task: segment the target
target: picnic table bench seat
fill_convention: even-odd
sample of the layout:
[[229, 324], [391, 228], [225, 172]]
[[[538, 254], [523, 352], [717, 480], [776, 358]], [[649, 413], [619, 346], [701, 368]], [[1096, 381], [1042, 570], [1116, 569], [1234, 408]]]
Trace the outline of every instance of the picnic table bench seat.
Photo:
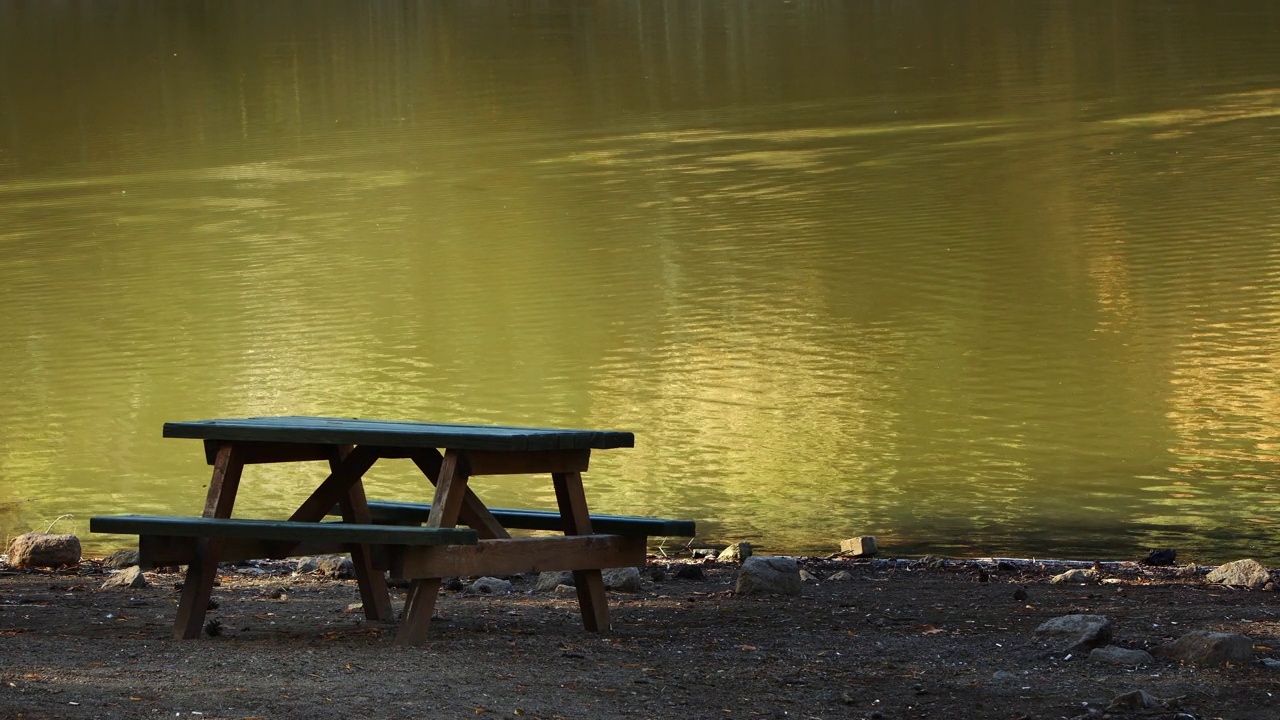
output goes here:
[[90, 521], [91, 532], [139, 535], [140, 564], [148, 566], [189, 563], [195, 558], [199, 539], [216, 538], [223, 542], [219, 557], [226, 561], [259, 558], [279, 558], [348, 551], [352, 545], [389, 546], [395, 547], [453, 545], [475, 545], [478, 533], [468, 528], [437, 528], [398, 525], [331, 522], [316, 523], [249, 519], [142, 515], [94, 516]]
[[[632, 536], [663, 536], [694, 537], [696, 525], [694, 521], [629, 516], [590, 514], [591, 527], [593, 533]], [[560, 531], [564, 529], [562, 516], [558, 511], [500, 508], [489, 508], [489, 513], [506, 528], [527, 530]], [[368, 506], [372, 522], [399, 525], [418, 525], [427, 521], [431, 511], [431, 504], [395, 501], [369, 501]], [[332, 514], [339, 513], [336, 507]]]

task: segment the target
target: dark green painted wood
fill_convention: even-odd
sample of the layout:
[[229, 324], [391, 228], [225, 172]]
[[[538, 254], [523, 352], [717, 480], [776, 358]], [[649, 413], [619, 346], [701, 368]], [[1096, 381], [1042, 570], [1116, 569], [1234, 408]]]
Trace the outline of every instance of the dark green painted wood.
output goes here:
[[608, 449], [634, 446], [634, 435], [628, 432], [448, 424], [313, 417], [262, 417], [258, 418], [224, 419], [164, 423], [163, 437], [199, 439], [332, 444], [360, 444], [391, 447], [442, 448], [464, 450], [527, 451], [569, 449]]
[[282, 541], [323, 541], [381, 545], [452, 545], [477, 544], [477, 534], [471, 529], [412, 527], [388, 525], [335, 523], [319, 523], [218, 518], [129, 515], [93, 517], [90, 521], [90, 531], [101, 533], [186, 537], [206, 537]]
[[[594, 514], [591, 517], [592, 531], [596, 533], [626, 535], [695, 537], [695, 522], [691, 520], [681, 520]], [[490, 508], [490, 512], [505, 528], [558, 531], [564, 529], [559, 512], [551, 511], [497, 508]], [[425, 522], [430, 512], [431, 504], [385, 501], [372, 501], [368, 503], [373, 522], [402, 523], [418, 523]]]

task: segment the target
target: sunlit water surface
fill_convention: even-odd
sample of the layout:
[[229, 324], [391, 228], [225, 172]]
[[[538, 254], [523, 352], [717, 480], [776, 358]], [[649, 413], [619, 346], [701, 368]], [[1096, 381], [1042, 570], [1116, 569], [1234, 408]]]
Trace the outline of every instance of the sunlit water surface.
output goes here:
[[[209, 472], [197, 442], [160, 438], [164, 421], [252, 415], [303, 414], [633, 430], [636, 448], [596, 453], [586, 482], [594, 510], [697, 518], [703, 541], [750, 540], [769, 552], [832, 552], [841, 538], [873, 533], [889, 553], [1137, 558], [1149, 547], [1179, 547], [1183, 559], [1280, 558], [1280, 162], [1280, 8], [1273, 4], [583, 2], [131, 5], [0, 2], [0, 532], [10, 535], [50, 526], [80, 533], [91, 551], [119, 542], [86, 534], [89, 515], [125, 511], [189, 514], [200, 509]], [[262, 465], [247, 471], [239, 515], [286, 515], [326, 471]], [[474, 481], [493, 505], [554, 506], [550, 482], [509, 476]], [[370, 473], [370, 494], [420, 500], [427, 490], [412, 466], [389, 464]]]

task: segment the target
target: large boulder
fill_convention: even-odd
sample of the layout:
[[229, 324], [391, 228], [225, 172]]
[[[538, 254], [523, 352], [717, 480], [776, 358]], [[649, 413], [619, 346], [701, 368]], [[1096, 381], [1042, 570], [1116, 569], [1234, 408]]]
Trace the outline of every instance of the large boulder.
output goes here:
[[29, 533], [14, 538], [8, 547], [9, 564], [15, 568], [38, 567], [58, 568], [78, 565], [81, 557], [81, 544], [75, 535], [58, 535], [43, 533]]
[[1269, 570], [1260, 563], [1252, 559], [1244, 559], [1222, 565], [1213, 570], [1206, 576], [1206, 580], [1211, 583], [1257, 589], [1263, 588], [1271, 579]]
[[735, 583], [735, 592], [742, 595], [762, 593], [790, 595], [799, 595], [802, 590], [802, 583], [797, 563], [793, 558], [777, 556], [768, 557], [760, 556], [753, 556], [746, 559], [738, 571]]

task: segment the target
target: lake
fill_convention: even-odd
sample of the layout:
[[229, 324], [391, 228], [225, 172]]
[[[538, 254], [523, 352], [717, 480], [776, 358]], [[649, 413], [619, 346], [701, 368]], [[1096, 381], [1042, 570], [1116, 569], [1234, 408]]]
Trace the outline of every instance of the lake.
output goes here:
[[[842, 538], [875, 534], [886, 554], [1137, 559], [1150, 547], [1178, 547], [1180, 560], [1280, 559], [1280, 6], [1275, 3], [913, 2], [400, 2], [0, 3], [0, 532], [77, 531], [91, 552], [110, 548], [87, 533], [88, 516], [122, 511], [191, 514], [201, 508], [209, 473], [197, 442], [161, 438], [164, 421], [257, 415], [313, 415], [632, 430], [636, 448], [598, 453], [585, 482], [595, 511], [697, 518], [702, 541], [749, 540], [766, 553], [833, 553]], [[325, 473], [261, 465], [247, 471], [238, 515], [285, 515]], [[551, 483], [506, 477], [476, 479], [477, 490], [494, 505], [555, 506]], [[375, 467], [366, 485], [377, 498], [422, 499], [423, 480], [408, 463]]]

